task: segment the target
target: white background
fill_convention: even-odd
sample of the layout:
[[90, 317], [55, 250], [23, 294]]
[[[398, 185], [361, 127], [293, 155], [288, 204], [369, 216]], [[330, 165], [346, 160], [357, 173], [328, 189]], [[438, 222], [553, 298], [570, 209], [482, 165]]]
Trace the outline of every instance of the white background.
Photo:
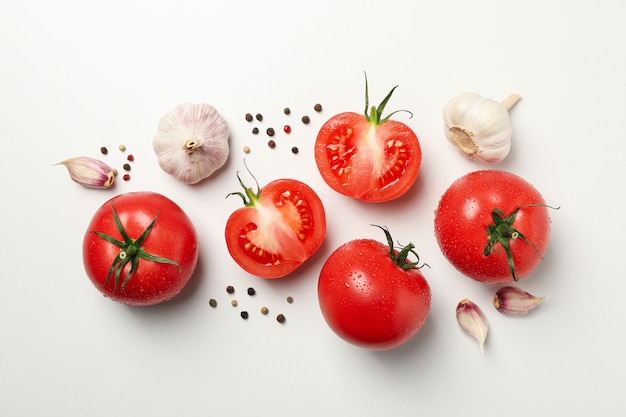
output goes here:
[[[623, 1], [368, 1], [319, 0], [314, 2], [277, 1], [1, 1], [0, 6], [0, 117], [2, 202], [1, 207], [0, 416], [278, 416], [361, 415], [432, 416], [619, 415], [623, 408], [626, 340], [624, 332], [624, 180], [626, 65]], [[442, 257], [433, 234], [433, 213], [440, 195], [456, 177], [487, 166], [465, 160], [444, 138], [441, 111], [448, 99], [468, 90], [499, 100], [514, 92], [524, 96], [512, 111], [514, 149], [504, 162], [487, 167], [511, 171], [529, 180], [558, 211], [552, 211], [552, 239], [544, 263], [519, 286], [549, 299], [527, 318], [506, 318], [490, 307], [493, 288], [461, 276]], [[201, 248], [199, 269], [188, 286], [175, 300], [152, 308], [131, 308], [103, 298], [84, 275], [81, 256], [82, 236], [94, 211], [114, 194], [138, 190], [159, 191], [183, 206], [197, 227]], [[424, 270], [434, 294], [428, 322], [414, 339], [395, 350], [375, 353], [348, 345], [327, 328], [316, 299], [317, 275], [326, 257], [343, 242], [360, 237], [383, 239], [371, 223], [387, 225], [399, 241], [412, 241], [431, 268]], [[408, 124], [419, 136], [424, 153], [421, 173], [414, 189], [397, 201], [375, 205], [349, 200], [327, 188], [313, 161], [313, 143], [319, 126], [336, 112], [363, 110], [364, 70], [369, 75], [371, 103], [378, 103], [394, 85], [400, 84], [387, 109], [408, 109], [415, 117], [400, 113], [393, 117]], [[283, 176], [305, 181], [317, 191], [327, 207], [327, 241], [315, 256], [290, 278], [267, 282], [244, 273], [229, 257], [222, 238], [227, 215], [240, 206], [240, 199], [224, 197], [239, 187], [234, 173], [243, 169], [244, 145], [253, 148], [245, 160], [262, 184]], [[231, 127], [231, 156], [225, 168], [198, 186], [185, 186], [160, 170], [151, 146], [159, 118], [182, 101], [214, 104]], [[118, 181], [111, 191], [88, 190], [72, 182], [64, 167], [51, 164], [75, 155], [95, 156], [120, 169], [125, 157], [116, 147], [122, 142], [135, 157], [131, 182]], [[467, 296], [483, 307], [491, 326], [483, 356], [474, 340], [460, 331], [453, 315], [456, 303]], [[262, 129], [292, 124], [292, 135], [277, 134], [277, 148], [268, 149], [265, 135], [252, 136], [244, 113], [264, 113]], [[235, 285], [240, 309], [231, 308], [225, 286]], [[272, 317], [281, 311], [288, 321], [281, 326]], [[252, 313], [246, 322], [237, 315], [244, 307]], [[308, 127], [298, 121], [303, 113], [312, 116]], [[273, 312], [265, 317], [256, 312], [264, 304]], [[320, 115], [311, 109], [318, 101], [325, 106]], [[254, 298], [244, 294], [249, 285], [258, 291]], [[100, 145], [110, 148], [106, 159], [99, 154]], [[290, 118], [281, 113], [286, 105], [293, 109]], [[210, 297], [221, 303], [215, 309], [208, 306]], [[289, 151], [294, 143], [301, 149], [297, 156]]]

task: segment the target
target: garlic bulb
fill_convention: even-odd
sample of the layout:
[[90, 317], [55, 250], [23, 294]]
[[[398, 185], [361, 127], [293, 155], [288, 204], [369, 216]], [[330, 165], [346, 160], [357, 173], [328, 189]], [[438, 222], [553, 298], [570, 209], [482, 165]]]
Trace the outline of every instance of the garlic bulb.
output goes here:
[[512, 128], [508, 111], [522, 97], [514, 93], [506, 98], [502, 103], [486, 98], [474, 93], [464, 93], [452, 99], [444, 106], [443, 115], [446, 136], [452, 142], [470, 159], [491, 163], [500, 161], [508, 155], [511, 147]]
[[194, 184], [208, 177], [225, 164], [229, 154], [229, 128], [224, 118], [220, 116], [215, 108], [207, 104], [197, 104], [183, 103], [164, 115], [159, 122], [158, 129], [153, 141], [153, 147], [158, 158], [158, 162], [162, 169], [184, 183]]

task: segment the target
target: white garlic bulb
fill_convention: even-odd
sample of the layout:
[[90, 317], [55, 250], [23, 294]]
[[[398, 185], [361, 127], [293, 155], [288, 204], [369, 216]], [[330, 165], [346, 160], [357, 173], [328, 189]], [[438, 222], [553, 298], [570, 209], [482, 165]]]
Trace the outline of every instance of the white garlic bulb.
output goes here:
[[491, 163], [500, 161], [507, 156], [511, 148], [512, 128], [508, 111], [522, 97], [516, 94], [511, 95], [501, 103], [481, 96], [474, 93], [464, 93], [450, 100], [445, 106], [443, 112], [446, 137], [457, 146], [459, 150], [471, 159]]
[[208, 177], [225, 164], [229, 154], [229, 128], [224, 118], [219, 114], [215, 108], [207, 104], [197, 104], [183, 103], [164, 115], [159, 122], [158, 129], [153, 141], [153, 147], [158, 158], [158, 162], [162, 169], [186, 184], [194, 184]]

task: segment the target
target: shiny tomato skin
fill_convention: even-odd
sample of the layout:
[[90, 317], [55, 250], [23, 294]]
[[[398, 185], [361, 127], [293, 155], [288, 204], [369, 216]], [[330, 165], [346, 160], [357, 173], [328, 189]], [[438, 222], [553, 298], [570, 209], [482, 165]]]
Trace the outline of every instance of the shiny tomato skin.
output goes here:
[[372, 350], [387, 350], [403, 344], [416, 334], [425, 322], [430, 310], [431, 298], [430, 287], [419, 269], [415, 268], [404, 270], [392, 262], [388, 246], [372, 239], [357, 239], [344, 244], [333, 252], [322, 267], [318, 283], [318, 296], [320, 308], [324, 318], [331, 329], [340, 337], [353, 345]]
[[260, 190], [258, 202], [251, 206], [242, 207], [234, 211], [228, 219], [225, 229], [225, 238], [228, 250], [234, 261], [244, 270], [252, 275], [267, 279], [281, 278], [291, 273], [316, 252], [324, 241], [326, 234], [326, 219], [324, 207], [321, 200], [312, 188], [302, 182], [292, 179], [278, 179], [268, 184]]
[[496, 243], [491, 253], [486, 257], [483, 252], [488, 241], [487, 227], [493, 224], [492, 210], [497, 207], [506, 215], [511, 214], [516, 208], [521, 207], [516, 216], [513, 227], [525, 236], [537, 249], [520, 238], [508, 240], [513, 257], [517, 279], [522, 279], [533, 271], [541, 261], [549, 243], [550, 219], [544, 198], [529, 182], [514, 174], [499, 170], [480, 170], [465, 175], [455, 181], [444, 193], [435, 212], [435, 235], [444, 256], [463, 274], [477, 281], [493, 284], [511, 283], [514, 279], [509, 267], [506, 253], [501, 243]]
[[[118, 302], [135, 306], [148, 306], [169, 300], [180, 292], [188, 282], [196, 267], [198, 256], [198, 242], [195, 228], [186, 213], [175, 203], [163, 195], [152, 192], [131, 192], [116, 196], [103, 204], [95, 213], [84, 236], [83, 245], [83, 261], [86, 273], [96, 288], [109, 298]], [[113, 278], [105, 285], [109, 271], [121, 249], [93, 232], [102, 232], [120, 241], [124, 239], [115, 224], [112, 208], [113, 206], [126, 233], [136, 241], [158, 214], [157, 220], [142, 246], [146, 252], [175, 262], [180, 266], [140, 259], [136, 270], [123, 288], [116, 286]], [[127, 276], [131, 266], [129, 261], [121, 272], [121, 277]]]
[[405, 124], [391, 119], [379, 124], [371, 124], [364, 115], [352, 112], [344, 112], [331, 117], [321, 128], [317, 136], [315, 147], [315, 159], [321, 176], [332, 189], [346, 196], [365, 201], [382, 202], [398, 198], [407, 192], [415, 182], [420, 169], [422, 153], [417, 135]]

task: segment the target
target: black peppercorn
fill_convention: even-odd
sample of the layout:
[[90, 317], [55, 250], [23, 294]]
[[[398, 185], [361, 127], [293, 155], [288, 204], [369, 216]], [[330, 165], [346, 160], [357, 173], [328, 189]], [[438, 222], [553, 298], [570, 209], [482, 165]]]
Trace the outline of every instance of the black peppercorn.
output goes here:
[[314, 109], [317, 112], [321, 112], [322, 110], [322, 105], [318, 103], [319, 104], [315, 104]]
[[271, 148], [275, 148], [276, 144], [274, 140], [269, 140], [268, 142], [268, 146]]
[[281, 313], [282, 314], [278, 314], [276, 318], [279, 323], [284, 323], [286, 320], [285, 316]]
[[259, 133], [259, 129], [256, 127], [255, 127], [252, 129], [252, 133], [256, 135], [257, 134]]
[[255, 292], [254, 288], [251, 287], [247, 289], [247, 291], [248, 295], [252, 296], [255, 295], [256, 292]]
[[274, 136], [275, 132], [273, 128], [272, 129], [271, 127], [266, 130], [267, 135], [271, 137], [272, 136]]
[[240, 314], [243, 319], [248, 319], [249, 315], [247, 311], [242, 311]]
[[234, 287], [229, 285], [229, 286], [226, 287], [226, 289], [227, 293], [232, 294], [233, 294], [235, 290]]
[[259, 113], [257, 113], [256, 116], [255, 116], [258, 121], [262, 121], [263, 120], [263, 116]]
[[294, 147], [291, 148], [291, 150], [293, 154], [297, 154], [299, 151], [299, 149], [298, 148], [294, 146]]
[[130, 171], [131, 167], [130, 164], [126, 163], [123, 165], [123, 169], [127, 171]]
[[306, 116], [306, 115], [301, 118], [303, 119], [301, 119], [304, 124], [309, 124], [310, 120], [309, 116]]
[[252, 114], [248, 113], [246, 113], [245, 117], [246, 121], [250, 122], [253, 121], [253, 117]]
[[105, 147], [101, 147], [100, 150], [103, 155], [106, 155], [108, 153], [108, 149]]

